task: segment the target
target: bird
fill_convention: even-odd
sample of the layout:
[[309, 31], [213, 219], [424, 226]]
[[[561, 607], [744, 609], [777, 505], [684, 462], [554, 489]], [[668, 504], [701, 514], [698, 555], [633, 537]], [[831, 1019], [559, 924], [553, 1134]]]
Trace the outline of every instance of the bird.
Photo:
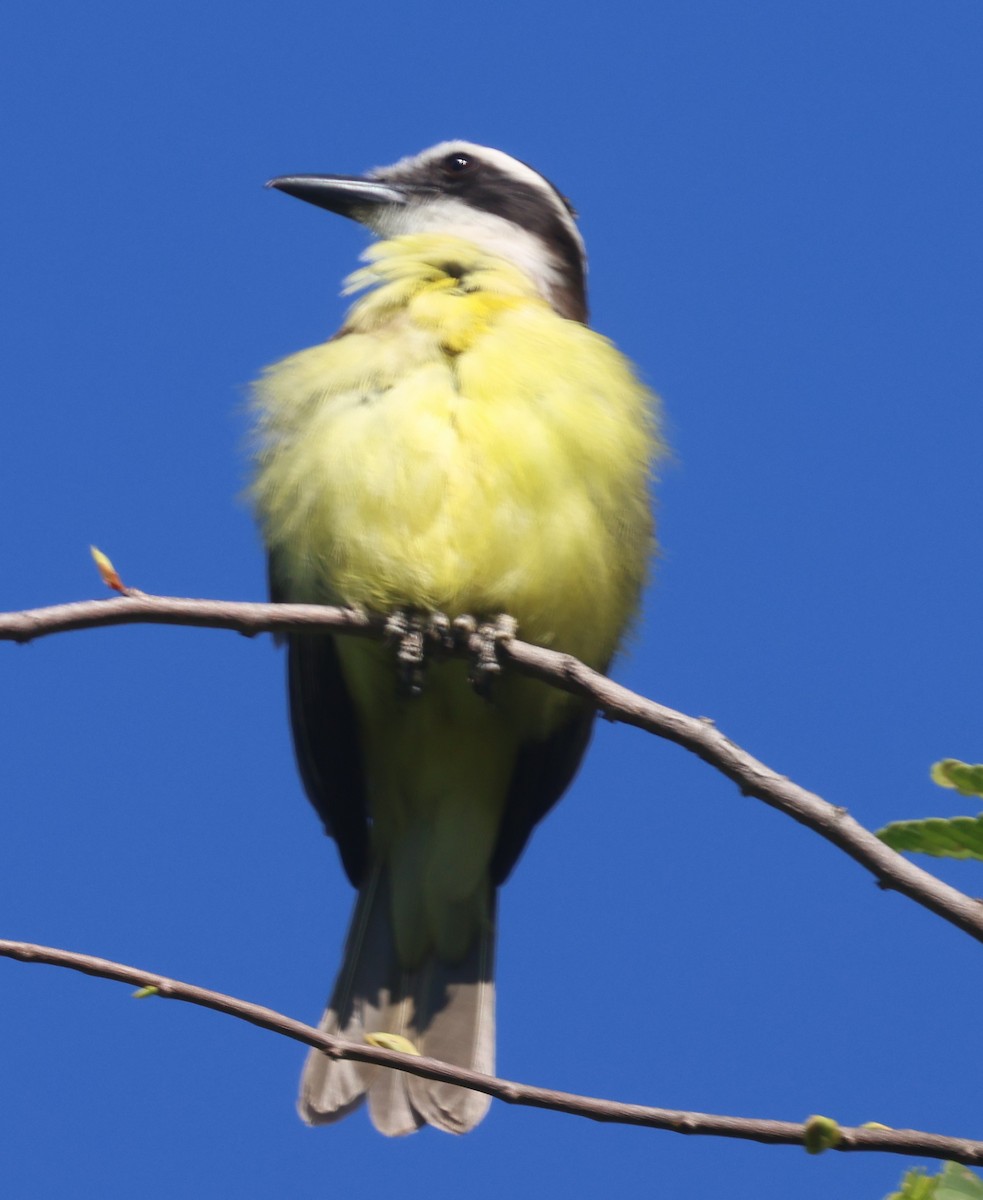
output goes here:
[[[501, 150], [455, 139], [361, 175], [292, 175], [273, 178], [267, 186], [363, 225], [374, 238], [344, 290], [356, 297], [336, 335], [268, 367], [254, 385], [255, 451], [250, 493], [266, 550], [271, 600], [345, 606], [389, 620], [398, 643], [303, 631], [286, 634], [290, 720], [298, 767], [306, 792], [358, 893], [341, 965], [320, 1029], [356, 1042], [385, 1033], [416, 1052], [487, 1074], [495, 1073], [495, 899], [537, 825], [569, 786], [588, 745], [596, 713], [587, 701], [506, 669], [485, 679], [474, 663], [425, 649], [461, 628], [494, 640], [516, 635], [606, 672], [636, 617], [655, 544], [650, 486], [663, 450], [657, 398], [611, 341], [588, 327], [585, 248], [570, 201], [537, 170]], [[331, 1058], [312, 1048], [304, 1066], [297, 1109], [309, 1125], [336, 1122], [367, 1100], [371, 1121], [382, 1134], [399, 1137], [427, 1125], [452, 1133], [467, 1133], [483, 1119], [491, 1101], [483, 1093], [373, 1065]], [[559, 1003], [566, 986], [557, 978], [551, 987]]]

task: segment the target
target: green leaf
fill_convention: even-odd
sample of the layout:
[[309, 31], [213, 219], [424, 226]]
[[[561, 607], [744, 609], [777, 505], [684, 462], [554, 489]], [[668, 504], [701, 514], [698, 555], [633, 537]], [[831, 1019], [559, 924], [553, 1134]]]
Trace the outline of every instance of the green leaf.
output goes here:
[[947, 1162], [943, 1168], [933, 1200], [983, 1200], [983, 1178], [961, 1164]]
[[972, 858], [983, 860], [983, 814], [977, 817], [932, 818], [892, 823], [877, 831], [876, 836], [894, 850], [921, 853], [939, 857], [949, 857], [961, 859]]
[[912, 1169], [903, 1178], [900, 1190], [889, 1195], [885, 1200], [983, 1200], [983, 1179], [962, 1165], [948, 1161], [938, 1175], [927, 1176], [921, 1168]]
[[983, 764], [969, 764], [953, 759], [945, 759], [934, 764], [931, 769], [931, 778], [938, 785], [956, 790], [964, 795], [975, 796], [983, 796]]
[[937, 1200], [937, 1188], [940, 1176], [927, 1177], [921, 1168], [914, 1168], [903, 1176], [899, 1190], [890, 1194], [884, 1200]]

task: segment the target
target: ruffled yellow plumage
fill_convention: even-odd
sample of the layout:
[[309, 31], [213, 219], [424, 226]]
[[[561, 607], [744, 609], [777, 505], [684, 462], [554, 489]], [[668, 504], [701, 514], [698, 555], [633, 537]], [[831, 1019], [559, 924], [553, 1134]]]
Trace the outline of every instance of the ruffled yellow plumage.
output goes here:
[[[375, 244], [348, 289], [368, 291], [354, 304], [338, 337], [270, 367], [257, 386], [260, 443], [254, 497], [270, 557], [275, 593], [285, 599], [485, 617], [508, 613], [524, 639], [569, 652], [596, 668], [606, 669], [635, 612], [652, 546], [648, 475], [659, 452], [652, 397], [614, 345], [582, 324], [559, 316], [520, 269], [460, 238], [418, 234]], [[475, 964], [482, 945], [489, 952], [496, 847], [517, 771], [572, 772], [585, 746], [590, 717], [574, 698], [511, 673], [496, 681], [491, 702], [474, 695], [460, 661], [432, 665], [420, 698], [399, 696], [392, 650], [368, 641], [338, 638], [335, 652], [356, 719], [371, 827], [371, 899], [361, 901], [363, 943], [349, 942], [350, 965], [386, 906], [399, 969], [411, 975], [439, 966], [445, 1014], [472, 1006], [470, 1063], [492, 1068], [490, 976]], [[401, 1132], [420, 1116], [449, 1128], [468, 1127], [484, 1112], [485, 1098], [475, 1096], [453, 1117], [452, 1090], [409, 1079], [373, 1084], [363, 1070], [314, 1056], [301, 1104], [308, 1119], [333, 1119], [369, 1086], [374, 1118], [390, 1132]], [[335, 1027], [407, 1036], [424, 1053], [451, 1054], [453, 1038], [440, 1032], [441, 998], [393, 983], [376, 1005], [351, 1000], [360, 983], [333, 1000]], [[570, 767], [535, 766], [534, 749], [566, 737]], [[302, 731], [306, 738], [333, 736], [328, 728]]]

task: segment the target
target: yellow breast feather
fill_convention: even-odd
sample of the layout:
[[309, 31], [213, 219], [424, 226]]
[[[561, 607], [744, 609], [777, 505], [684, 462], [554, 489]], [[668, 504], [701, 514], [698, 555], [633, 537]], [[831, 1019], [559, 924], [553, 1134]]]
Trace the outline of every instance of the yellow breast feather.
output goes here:
[[[367, 266], [353, 276], [349, 287], [374, 289], [355, 304], [338, 338], [292, 356], [268, 370], [258, 388], [264, 448], [255, 496], [271, 544], [291, 547], [279, 568], [288, 574], [295, 594], [359, 604], [381, 612], [399, 605], [456, 614], [508, 612], [518, 620], [522, 637], [567, 649], [598, 665], [606, 662], [638, 599], [652, 540], [646, 480], [655, 447], [650, 411], [654, 400], [610, 342], [578, 323], [555, 315], [518, 270], [457, 238], [414, 235], [375, 245]], [[304, 488], [313, 475], [322, 481], [318, 489]]]

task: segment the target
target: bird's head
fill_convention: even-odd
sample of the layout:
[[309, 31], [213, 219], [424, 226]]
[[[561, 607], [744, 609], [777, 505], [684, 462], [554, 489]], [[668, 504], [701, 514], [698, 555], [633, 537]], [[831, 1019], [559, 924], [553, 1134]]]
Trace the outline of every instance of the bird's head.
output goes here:
[[464, 141], [448, 141], [364, 176], [300, 175], [277, 177], [268, 186], [360, 222], [381, 238], [429, 233], [461, 237], [508, 261], [523, 271], [560, 315], [586, 322], [586, 254], [570, 203], [545, 177], [523, 162], [500, 151]]

